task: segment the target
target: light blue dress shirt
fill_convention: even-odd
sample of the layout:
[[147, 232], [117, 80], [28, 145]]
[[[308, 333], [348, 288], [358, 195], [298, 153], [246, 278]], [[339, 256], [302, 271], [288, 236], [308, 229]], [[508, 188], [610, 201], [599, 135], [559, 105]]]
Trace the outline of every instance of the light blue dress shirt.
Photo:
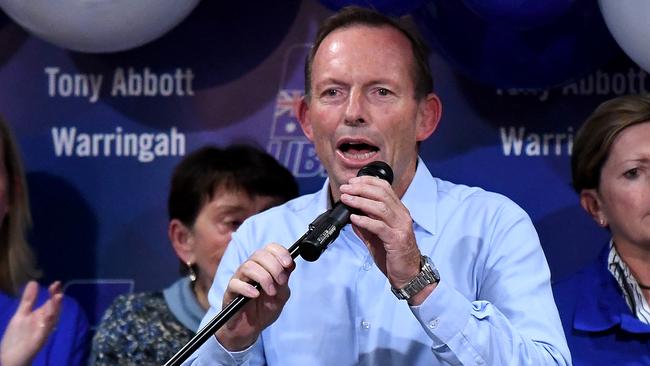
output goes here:
[[[441, 282], [422, 305], [412, 307], [392, 294], [388, 280], [375, 264], [366, 247], [348, 225], [317, 261], [312, 263], [299, 259], [289, 281], [291, 296], [278, 319], [265, 330], [254, 345], [241, 352], [228, 352], [212, 337], [187, 361], [195, 365], [321, 365], [326, 366], [380, 365], [570, 365], [570, 356], [550, 286], [550, 272], [536, 232], [527, 214], [513, 202], [501, 195], [433, 178], [421, 159], [414, 178], [402, 200], [411, 213], [417, 242], [421, 252], [431, 257], [440, 272]], [[289, 246], [304, 233], [309, 223], [329, 207], [328, 181], [318, 193], [303, 196], [253, 217], [246, 221], [235, 234], [221, 262], [209, 296], [211, 307], [201, 324], [205, 324], [220, 310], [224, 290], [236, 269], [257, 249], [273, 241]]]

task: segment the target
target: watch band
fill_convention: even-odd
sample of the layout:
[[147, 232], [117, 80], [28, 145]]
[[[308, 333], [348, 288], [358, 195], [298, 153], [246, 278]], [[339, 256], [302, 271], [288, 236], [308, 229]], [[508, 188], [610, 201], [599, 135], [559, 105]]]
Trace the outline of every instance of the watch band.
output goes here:
[[409, 299], [421, 291], [427, 286], [431, 284], [438, 283], [440, 279], [439, 273], [432, 261], [428, 256], [422, 255], [421, 258], [421, 270], [419, 274], [410, 281], [402, 288], [398, 289], [391, 287], [391, 290], [399, 300], [407, 300]]

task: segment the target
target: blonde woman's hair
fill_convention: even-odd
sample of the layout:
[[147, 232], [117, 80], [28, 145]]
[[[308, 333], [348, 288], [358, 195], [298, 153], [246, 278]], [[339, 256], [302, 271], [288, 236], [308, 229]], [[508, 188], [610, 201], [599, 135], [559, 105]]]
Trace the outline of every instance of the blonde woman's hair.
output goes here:
[[31, 225], [31, 219], [26, 180], [20, 156], [13, 136], [4, 118], [0, 115], [0, 150], [6, 174], [6, 196], [8, 211], [0, 225], [0, 290], [16, 296], [21, 287], [30, 279], [38, 278], [40, 274], [36, 267], [36, 263], [34, 255], [26, 240], [26, 233]]
[[650, 94], [641, 94], [639, 95], [627, 95], [614, 98], [600, 104], [579, 129], [574, 140], [571, 163], [572, 171], [572, 184], [575, 191], [579, 193], [584, 189], [598, 189], [602, 168], [608, 158], [612, 146], [616, 138], [622, 131], [631, 126], [650, 121]]

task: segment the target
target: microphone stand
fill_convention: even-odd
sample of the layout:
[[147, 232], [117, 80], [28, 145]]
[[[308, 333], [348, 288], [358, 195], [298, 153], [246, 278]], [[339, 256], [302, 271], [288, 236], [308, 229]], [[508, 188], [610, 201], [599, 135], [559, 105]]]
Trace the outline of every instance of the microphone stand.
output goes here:
[[[212, 336], [251, 299], [242, 295], [239, 295], [223, 309], [191, 338], [189, 342], [184, 345], [178, 352], [163, 365], [165, 366], [179, 366], [204, 343]], [[309, 230], [290, 247], [287, 249], [294, 260], [300, 255], [300, 246], [304, 239], [311, 234], [313, 230], [319, 226], [331, 210], [330, 209], [316, 218], [309, 226]], [[251, 283], [258, 291], [261, 291], [261, 285], [258, 283]]]

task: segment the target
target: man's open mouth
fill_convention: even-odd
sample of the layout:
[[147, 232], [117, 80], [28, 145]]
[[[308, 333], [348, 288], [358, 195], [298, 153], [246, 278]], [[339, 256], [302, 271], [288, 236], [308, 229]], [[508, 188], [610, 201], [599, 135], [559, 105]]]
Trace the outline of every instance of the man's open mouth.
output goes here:
[[346, 158], [354, 159], [359, 160], [365, 160], [370, 158], [376, 154], [379, 150], [378, 147], [365, 142], [348, 141], [340, 144], [338, 148]]

